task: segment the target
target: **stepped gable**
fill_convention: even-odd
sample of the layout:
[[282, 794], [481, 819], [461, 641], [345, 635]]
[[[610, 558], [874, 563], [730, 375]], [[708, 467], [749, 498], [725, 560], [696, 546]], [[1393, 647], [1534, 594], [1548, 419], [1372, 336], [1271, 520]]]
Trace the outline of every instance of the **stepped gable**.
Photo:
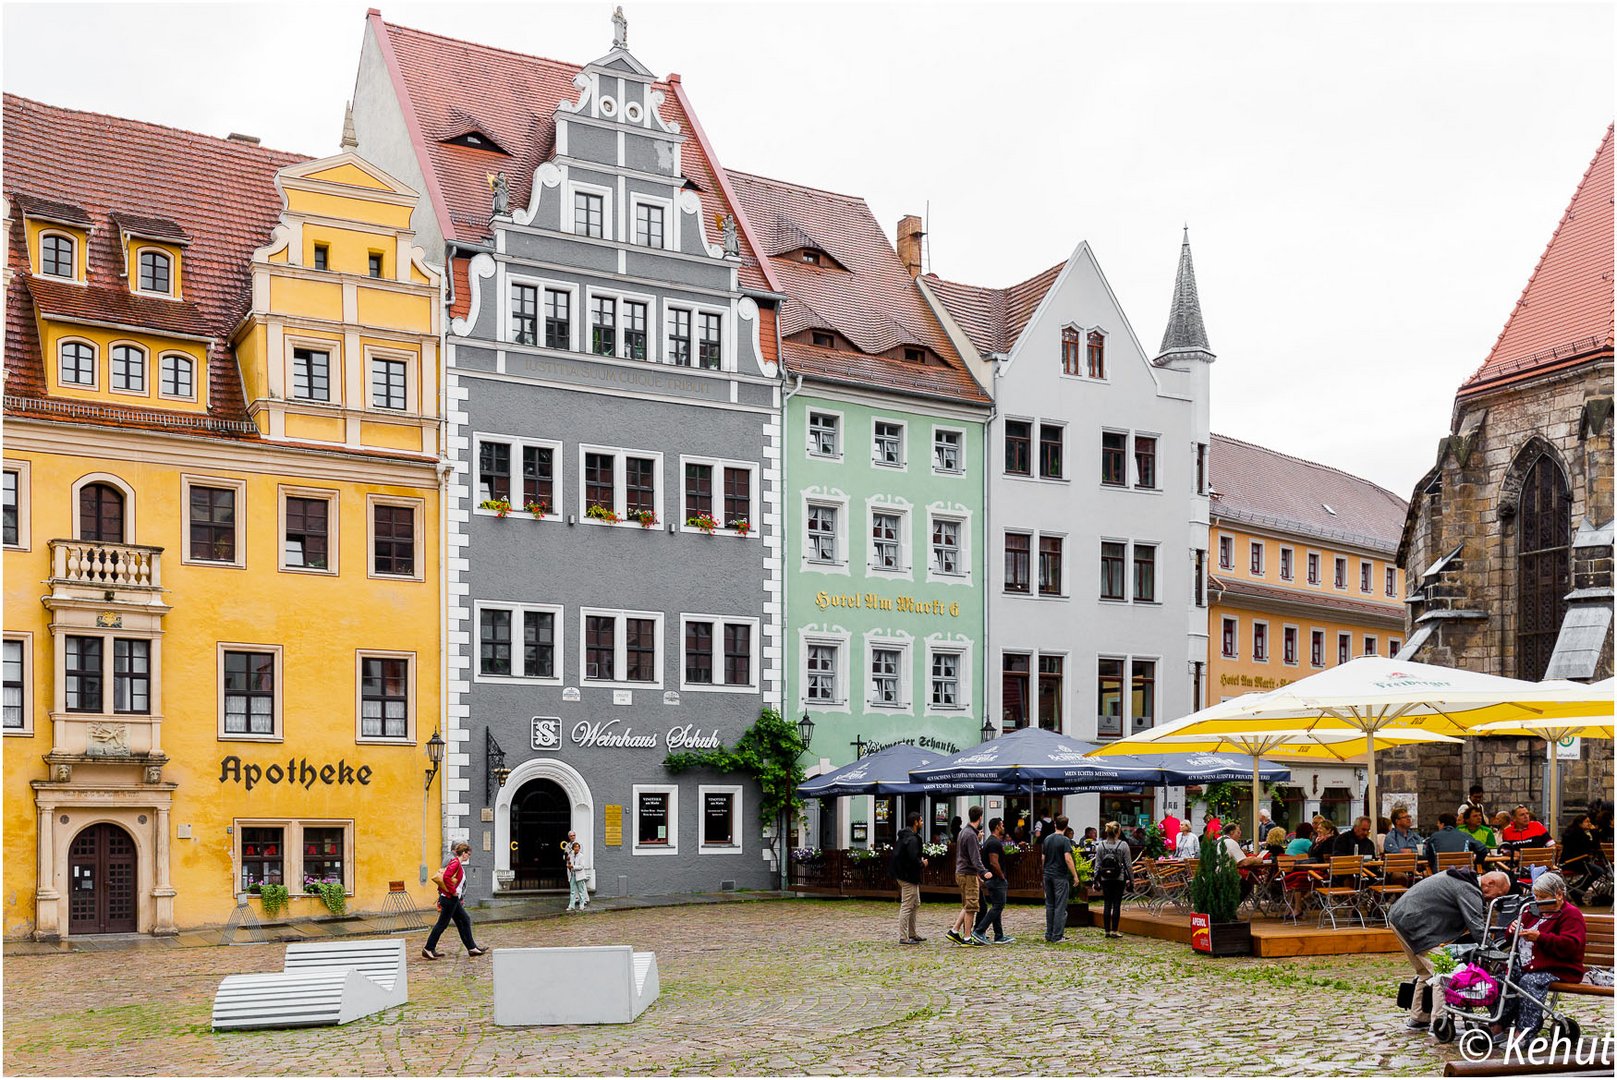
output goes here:
[[[427, 187], [438, 208], [447, 238], [479, 243], [491, 237], [489, 174], [505, 171], [513, 207], [529, 205], [536, 167], [556, 156], [556, 107], [579, 98], [573, 82], [585, 65], [542, 58], [390, 24], [373, 11], [372, 15], [412, 133], [417, 133], [430, 168]], [[694, 115], [687, 110], [677, 74], [653, 84], [663, 95], [660, 115], [686, 137], [680, 154], [685, 176], [703, 202], [703, 220], [710, 242], [721, 243], [716, 217], [734, 212], [725, 192], [726, 179]], [[771, 289], [745, 228], [741, 232], [740, 284], [746, 289], [763, 291]], [[476, 129], [496, 143], [499, 149], [469, 147], [448, 142]]]
[[1377, 551], [1393, 552], [1398, 545], [1407, 509], [1406, 501], [1380, 486], [1340, 470], [1218, 434], [1211, 435], [1210, 472], [1213, 488], [1213, 516], [1355, 543]]
[[1603, 351], [1609, 357], [1613, 349], [1614, 229], [1613, 127], [1608, 126], [1604, 139], [1485, 362], [1459, 388], [1462, 397], [1579, 363]]
[[[812, 328], [834, 329], [858, 350], [829, 349], [783, 339], [782, 352], [788, 368], [793, 372], [837, 382], [865, 385], [976, 404], [987, 404], [990, 400], [972, 377], [863, 199], [731, 170], [727, 175], [744, 212], [751, 221], [785, 223], [809, 238], [819, 235], [837, 238], [831, 253], [843, 266], [814, 265], [784, 258], [771, 258], [771, 270], [787, 297], [779, 318], [782, 339]], [[925, 346], [942, 362], [921, 364], [881, 355], [906, 345]]]
[[[230, 336], [249, 309], [251, 253], [268, 242], [280, 215], [281, 199], [273, 184], [277, 170], [308, 158], [247, 143], [102, 114], [62, 108], [7, 93], [4, 98], [5, 192], [14, 204], [9, 265], [16, 273], [7, 297], [6, 388], [8, 397], [45, 398], [46, 390], [35, 311], [60, 316], [213, 339], [209, 349], [209, 414], [214, 420], [247, 421], [240, 374], [229, 346]], [[88, 285], [72, 284], [30, 274], [23, 212], [91, 226]], [[183, 300], [173, 301], [133, 295], [124, 274], [119, 225], [183, 244]], [[170, 426], [176, 417], [170, 410], [120, 405], [117, 414], [136, 426]], [[120, 423], [115, 417], [98, 417], [98, 422]]]
[[931, 274], [925, 275], [925, 281], [980, 354], [1007, 353], [1014, 347], [1039, 304], [1052, 287], [1066, 265], [1063, 261], [1019, 283], [1005, 288], [995, 289], [946, 280]]

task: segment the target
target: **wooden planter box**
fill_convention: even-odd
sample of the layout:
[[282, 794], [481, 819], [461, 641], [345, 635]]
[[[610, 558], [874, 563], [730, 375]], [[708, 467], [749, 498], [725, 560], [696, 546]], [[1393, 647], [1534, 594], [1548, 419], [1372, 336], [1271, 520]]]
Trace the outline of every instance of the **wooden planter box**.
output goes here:
[[1251, 926], [1246, 922], [1212, 923], [1206, 914], [1194, 913], [1190, 916], [1192, 929], [1191, 945], [1194, 950], [1213, 956], [1252, 955]]

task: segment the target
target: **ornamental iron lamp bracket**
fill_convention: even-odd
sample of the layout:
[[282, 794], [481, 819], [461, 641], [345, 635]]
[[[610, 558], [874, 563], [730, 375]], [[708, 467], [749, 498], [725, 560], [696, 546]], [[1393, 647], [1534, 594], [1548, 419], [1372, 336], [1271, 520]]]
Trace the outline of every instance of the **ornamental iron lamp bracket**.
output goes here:
[[503, 788], [510, 774], [511, 770], [505, 766], [505, 752], [493, 735], [491, 730], [485, 729], [485, 753], [487, 769], [485, 780], [485, 805], [494, 806], [495, 791], [499, 788]]

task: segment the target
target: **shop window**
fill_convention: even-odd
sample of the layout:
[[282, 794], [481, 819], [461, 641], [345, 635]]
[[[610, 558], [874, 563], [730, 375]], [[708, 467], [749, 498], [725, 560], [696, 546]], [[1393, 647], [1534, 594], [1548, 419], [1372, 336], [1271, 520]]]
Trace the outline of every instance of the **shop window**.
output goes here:
[[677, 831], [678, 789], [671, 786], [647, 786], [637, 785], [633, 787], [634, 813], [634, 853], [651, 853], [656, 852], [677, 853], [678, 847]]
[[698, 790], [702, 816], [699, 853], [738, 854], [742, 846], [742, 819], [741, 815], [742, 789], [738, 786], [704, 786]]
[[241, 845], [242, 891], [250, 891], [253, 886], [267, 884], [284, 884], [284, 828], [254, 826], [241, 828]]
[[326, 882], [346, 883], [345, 829], [341, 827], [305, 827], [302, 831], [303, 872], [305, 885]]

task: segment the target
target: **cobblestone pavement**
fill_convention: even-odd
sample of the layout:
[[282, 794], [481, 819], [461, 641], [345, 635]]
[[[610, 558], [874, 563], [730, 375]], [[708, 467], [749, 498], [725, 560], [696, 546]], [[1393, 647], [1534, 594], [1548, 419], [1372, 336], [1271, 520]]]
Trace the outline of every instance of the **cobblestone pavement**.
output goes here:
[[[942, 938], [953, 910], [936, 903], [923, 907], [924, 946], [904, 948], [891, 941], [896, 904], [765, 899], [719, 906], [662, 907], [483, 925], [478, 939], [491, 947], [629, 943], [658, 953], [663, 995], [638, 1021], [628, 1026], [509, 1029], [493, 1026], [491, 960], [466, 958], [451, 933], [440, 948], [453, 956], [431, 964], [416, 957], [425, 935], [410, 934], [410, 1004], [341, 1028], [213, 1034], [209, 1026], [212, 994], [225, 974], [279, 969], [284, 945], [9, 956], [4, 965], [4, 1071], [10, 1075], [430, 1074], [1175, 1074], [1179, 1075], [1434, 1074], [1454, 1051], [1404, 1029], [1390, 996], [1407, 969], [1401, 956], [1212, 960], [1190, 954], [1187, 946], [1141, 938], [1105, 941], [1097, 929], [1072, 930], [1059, 947], [1042, 943], [1042, 909], [1018, 906], [1006, 911], [1007, 930], [1021, 939], [1011, 946], [962, 950]], [[1596, 1032], [1611, 1025], [1611, 1004], [1581, 1000], [1576, 1011]]]

